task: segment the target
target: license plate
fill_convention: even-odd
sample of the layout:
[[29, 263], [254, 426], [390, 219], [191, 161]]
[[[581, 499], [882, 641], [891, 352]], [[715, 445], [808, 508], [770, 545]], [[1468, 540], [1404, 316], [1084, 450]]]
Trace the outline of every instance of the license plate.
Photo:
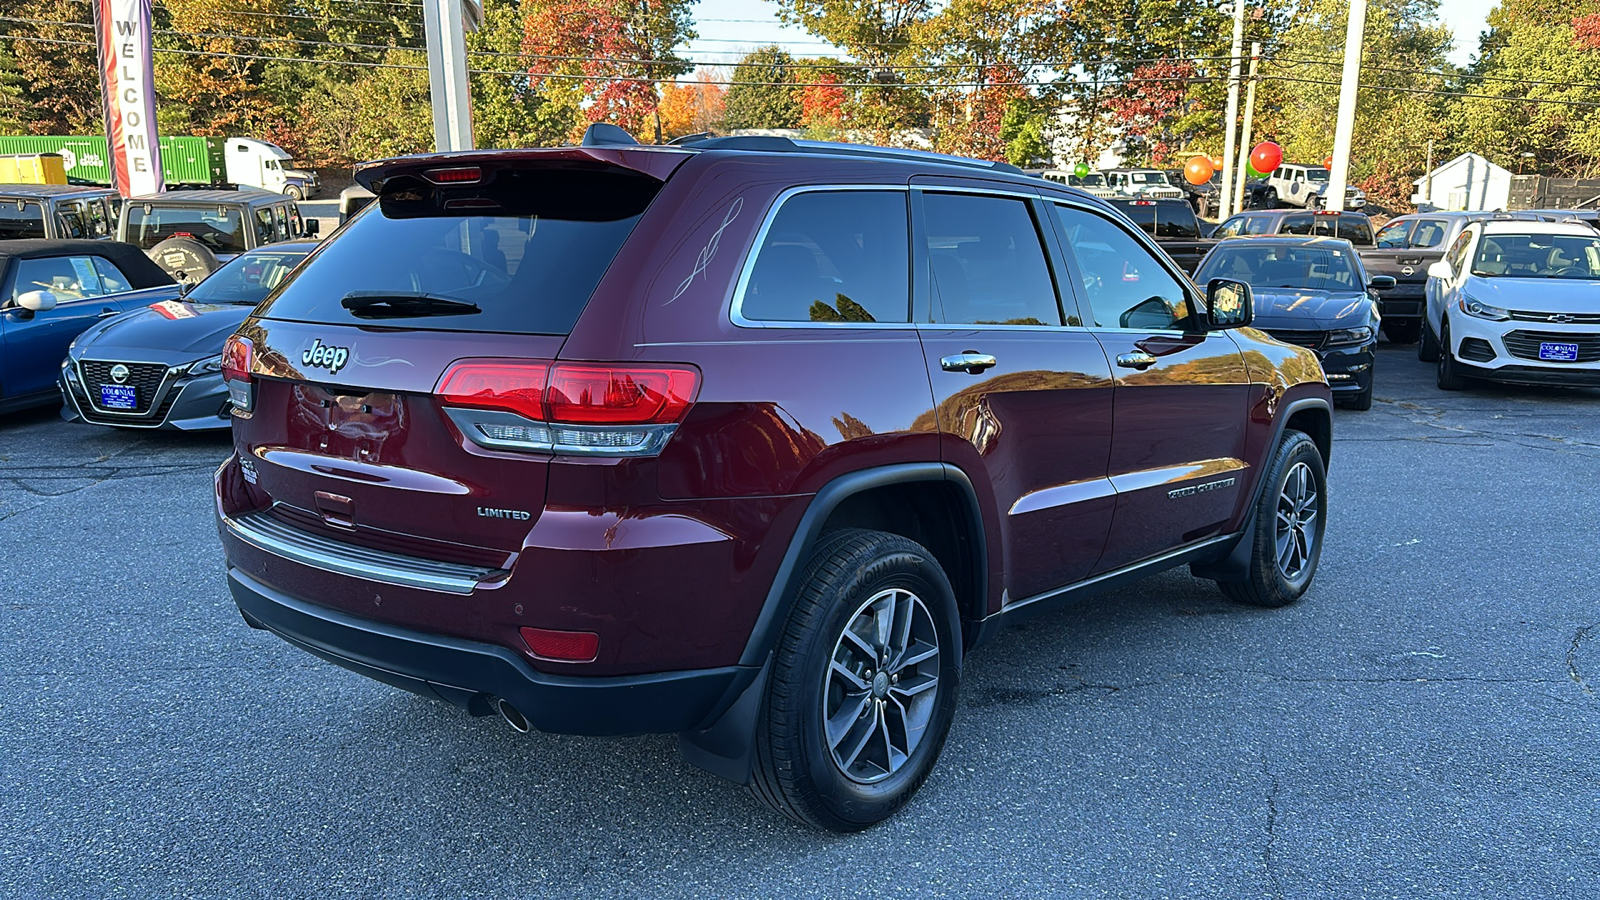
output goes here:
[[100, 390], [101, 399], [100, 404], [102, 408], [113, 409], [132, 410], [136, 408], [135, 388], [131, 386], [101, 385]]
[[1579, 347], [1577, 343], [1551, 342], [1541, 342], [1539, 352], [1539, 360], [1573, 362], [1577, 361]]

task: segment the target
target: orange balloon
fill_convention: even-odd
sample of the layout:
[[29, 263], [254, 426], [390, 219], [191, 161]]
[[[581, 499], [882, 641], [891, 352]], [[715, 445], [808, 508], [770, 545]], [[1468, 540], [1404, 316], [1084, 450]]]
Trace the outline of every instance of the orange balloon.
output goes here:
[[1195, 156], [1188, 161], [1184, 168], [1185, 179], [1191, 184], [1196, 186], [1207, 183], [1213, 176], [1215, 169], [1210, 159], [1204, 156]]
[[1333, 157], [1329, 155], [1323, 162], [1323, 167], [1331, 170], [1333, 166]]

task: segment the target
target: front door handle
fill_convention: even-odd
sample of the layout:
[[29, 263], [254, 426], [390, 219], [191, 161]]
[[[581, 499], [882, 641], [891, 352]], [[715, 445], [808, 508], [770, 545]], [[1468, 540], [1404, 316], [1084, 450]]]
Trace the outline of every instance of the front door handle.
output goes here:
[[98, 314], [97, 318], [104, 318], [117, 315], [121, 312], [116, 309], [111, 309], [103, 309], [101, 313]]
[[1119, 367], [1142, 370], [1154, 364], [1159, 360], [1153, 355], [1143, 350], [1117, 355], [1116, 362]]
[[968, 374], [978, 374], [987, 369], [995, 366], [998, 362], [994, 356], [973, 351], [964, 351], [959, 354], [942, 357], [940, 363], [943, 370], [949, 372], [964, 372]]

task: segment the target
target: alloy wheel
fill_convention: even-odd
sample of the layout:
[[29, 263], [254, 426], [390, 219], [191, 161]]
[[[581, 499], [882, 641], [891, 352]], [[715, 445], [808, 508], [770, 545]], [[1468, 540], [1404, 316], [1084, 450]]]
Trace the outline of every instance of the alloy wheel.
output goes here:
[[921, 598], [902, 588], [892, 588], [876, 593], [855, 610], [835, 644], [827, 671], [822, 700], [825, 738], [836, 767], [851, 780], [865, 784], [882, 781], [901, 769], [921, 743], [934, 712], [939, 691], [939, 637], [932, 617]]
[[1294, 581], [1304, 574], [1311, 562], [1317, 538], [1317, 517], [1321, 511], [1316, 481], [1309, 466], [1304, 462], [1298, 462], [1288, 472], [1278, 500], [1275, 542], [1277, 561], [1280, 571], [1287, 580]]

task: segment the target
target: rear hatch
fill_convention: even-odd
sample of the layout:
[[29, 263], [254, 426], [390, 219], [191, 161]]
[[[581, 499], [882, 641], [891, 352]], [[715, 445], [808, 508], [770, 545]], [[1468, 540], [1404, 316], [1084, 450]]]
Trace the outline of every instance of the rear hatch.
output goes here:
[[[362, 173], [380, 197], [323, 246], [263, 304], [230, 343], [228, 366], [249, 371], [248, 379], [229, 372], [230, 387], [252, 410], [234, 424], [237, 451], [253, 466], [254, 496], [262, 512], [303, 530], [406, 555], [496, 567], [510, 560], [543, 508], [550, 455], [508, 443], [467, 439], [435, 393], [460, 359], [496, 360], [518, 379], [556, 358], [566, 337], [662, 182], [658, 177], [590, 152], [574, 150], [451, 159], [412, 158]], [[457, 371], [454, 390], [470, 405], [475, 382]], [[528, 384], [526, 393], [538, 404], [540, 386]]]

